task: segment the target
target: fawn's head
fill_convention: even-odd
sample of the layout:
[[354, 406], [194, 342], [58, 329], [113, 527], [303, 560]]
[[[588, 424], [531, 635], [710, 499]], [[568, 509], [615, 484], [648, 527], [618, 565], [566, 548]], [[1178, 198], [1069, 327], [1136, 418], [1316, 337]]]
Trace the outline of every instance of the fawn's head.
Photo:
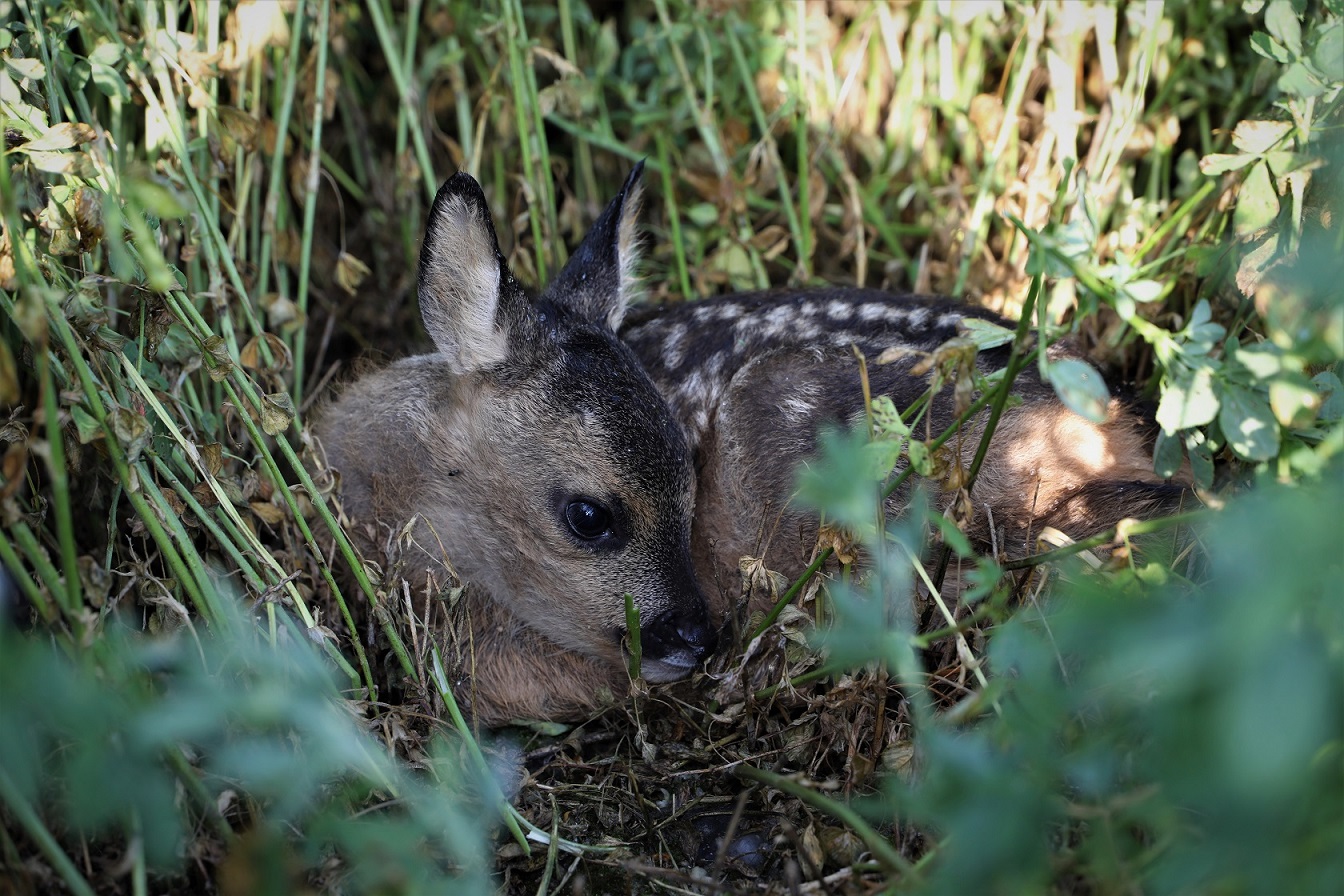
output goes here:
[[421, 514], [429, 535], [417, 538], [428, 553], [447, 557], [466, 582], [483, 587], [516, 618], [563, 647], [602, 660], [621, 663], [627, 592], [640, 612], [645, 676], [654, 682], [682, 678], [712, 647], [714, 639], [702, 595], [696, 585], [688, 548], [694, 491], [692, 461], [684, 434], [636, 358], [615, 334], [632, 291], [636, 252], [635, 225], [640, 193], [637, 167], [551, 286], [534, 298], [515, 280], [501, 254], [484, 195], [474, 178], [460, 173], [443, 184], [433, 204], [420, 257], [419, 292], [424, 323], [439, 351], [392, 366], [403, 394], [392, 428], [412, 432], [413, 449], [403, 453], [411, 491], [395, 501]]

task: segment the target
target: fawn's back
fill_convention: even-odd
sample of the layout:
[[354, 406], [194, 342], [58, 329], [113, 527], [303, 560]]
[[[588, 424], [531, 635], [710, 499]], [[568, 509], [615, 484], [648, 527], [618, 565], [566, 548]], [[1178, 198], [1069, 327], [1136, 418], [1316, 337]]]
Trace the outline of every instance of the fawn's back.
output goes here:
[[[959, 335], [967, 318], [1006, 323], [990, 311], [939, 298], [900, 296], [868, 289], [818, 288], [739, 295], [645, 311], [630, 318], [621, 336], [635, 350], [686, 429], [697, 470], [696, 512], [692, 540], [697, 571], [710, 593], [737, 593], [739, 558], [751, 555], [792, 579], [807, 565], [818, 533], [817, 519], [792, 501], [798, 466], [815, 454], [819, 432], [826, 426], [844, 427], [863, 418], [864, 399], [855, 347], [864, 354], [872, 396], [888, 395], [898, 410], [909, 408], [928, 388], [930, 377], [911, 373], [926, 354]], [[1184, 491], [1151, 472], [1152, 423], [1114, 398], [1105, 423], [1097, 425], [1068, 410], [1032, 367], [1019, 376], [1013, 391], [1022, 401], [1002, 415], [970, 498], [975, 509], [969, 534], [982, 547], [989, 547], [991, 520], [1000, 549], [1023, 551], [1043, 527], [1052, 526], [1078, 538], [1099, 531], [1128, 516], [1151, 516], [1173, 507]], [[986, 413], [970, 421], [950, 444], [958, 463], [968, 465], [983, 432]], [[933, 397], [927, 416], [928, 433], [938, 435], [956, 419], [951, 388]], [[979, 352], [975, 363], [986, 373], [1005, 367], [1008, 347]], [[1068, 356], [1068, 348], [1052, 347], [1051, 359]], [[873, 363], [884, 353], [898, 356], [888, 363]]]

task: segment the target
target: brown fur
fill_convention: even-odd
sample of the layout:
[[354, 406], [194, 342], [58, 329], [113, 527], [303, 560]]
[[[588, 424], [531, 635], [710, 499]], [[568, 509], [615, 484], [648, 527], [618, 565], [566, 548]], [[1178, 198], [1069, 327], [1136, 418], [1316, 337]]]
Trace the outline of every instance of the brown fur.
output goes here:
[[[423, 318], [438, 351], [405, 359], [352, 383], [319, 419], [318, 435], [341, 481], [341, 500], [364, 552], [376, 559], [388, 536], [407, 527], [412, 547], [403, 555], [408, 578], [418, 586], [452, 569], [467, 586], [460, 614], [439, 633], [452, 654], [477, 720], [496, 725], [524, 715], [566, 719], [592, 709], [625, 684], [626, 594], [640, 613], [645, 676], [656, 682], [684, 677], [714, 644], [704, 600], [696, 585], [689, 552], [693, 473], [684, 435], [634, 356], [611, 329], [624, 315], [631, 225], [624, 223], [637, 205], [636, 171], [552, 286], [538, 299], [522, 291], [503, 262], [480, 187], [464, 174], [447, 181], [435, 200], [421, 257], [420, 296]], [[586, 535], [574, 508], [587, 508], [600, 521]]]

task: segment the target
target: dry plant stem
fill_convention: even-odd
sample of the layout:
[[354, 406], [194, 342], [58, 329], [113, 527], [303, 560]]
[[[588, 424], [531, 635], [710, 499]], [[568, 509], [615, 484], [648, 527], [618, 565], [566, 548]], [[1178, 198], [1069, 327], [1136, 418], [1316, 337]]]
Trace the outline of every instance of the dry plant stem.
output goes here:
[[1020, 51], [1021, 64], [1014, 74], [1009, 95], [1003, 105], [1005, 114], [994, 143], [986, 155], [983, 167], [977, 180], [977, 195], [966, 227], [967, 239], [960, 248], [960, 265], [952, 293], [958, 295], [964, 292], [970, 272], [971, 261], [984, 238], [993, 204], [992, 192], [995, 182], [995, 171], [1008, 147], [1009, 140], [1018, 136], [1018, 110], [1021, 106], [1031, 74], [1035, 69], [1044, 32], [1045, 17], [1049, 4], [1042, 3], [1026, 26], [1027, 30], [1026, 44]]
[[[807, 259], [800, 220], [791, 198], [789, 182], [783, 175], [783, 166], [773, 134], [756, 91], [750, 88], [754, 85], [754, 77], [734, 28], [729, 24], [724, 30], [733, 59], [744, 87], [748, 88], [745, 92], [756, 125], [761, 134], [761, 141], [767, 148], [770, 160], [779, 174], [777, 181], [780, 203], [784, 210], [794, 244], [799, 246], [801, 263], [806, 264]], [[799, 194], [806, 196], [806, 180]]]
[[913, 867], [892, 845], [887, 839], [872, 828], [867, 821], [848, 805], [829, 798], [791, 778], [745, 764], [734, 766], [734, 773], [766, 785], [796, 798], [804, 803], [837, 819], [849, 827], [860, 837], [876, 859], [888, 870], [898, 873], [907, 878], [913, 873]]
[[[999, 568], [1006, 571], [1030, 568], [1057, 561], [1082, 552], [1114, 541], [1121, 526], [1117, 526], [1095, 535], [1061, 548], [1002, 563]], [[1206, 508], [1177, 514], [1158, 519], [1141, 521], [1132, 521], [1123, 526], [1126, 536], [1148, 534], [1181, 525], [1196, 522], [1208, 518], [1210, 513]]]
[[794, 130], [796, 135], [796, 182], [799, 186], [799, 227], [795, 242], [799, 259], [799, 269], [803, 280], [810, 279], [812, 272], [813, 247], [810, 192], [811, 155], [808, 143], [809, 130], [805, 105], [806, 87], [803, 83], [804, 78], [807, 43], [807, 4], [795, 3], [794, 32], [798, 61], [793, 73], [795, 104]]
[[0, 765], [0, 799], [16, 819], [19, 825], [51, 864], [66, 886], [77, 896], [94, 896], [94, 891], [43, 824], [39, 815], [13, 783], [4, 767]]

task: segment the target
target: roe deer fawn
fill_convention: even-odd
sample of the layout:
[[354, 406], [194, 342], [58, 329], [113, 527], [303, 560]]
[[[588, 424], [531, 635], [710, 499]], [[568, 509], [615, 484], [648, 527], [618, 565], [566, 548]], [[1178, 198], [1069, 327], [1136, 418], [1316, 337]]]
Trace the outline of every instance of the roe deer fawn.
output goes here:
[[[936, 299], [899, 297], [871, 290], [835, 288], [734, 296], [642, 311], [624, 321], [634, 282], [640, 166], [636, 168], [554, 283], [534, 300], [515, 282], [502, 259], [482, 191], [462, 173], [442, 186], [432, 208], [420, 260], [420, 309], [438, 352], [401, 361], [348, 387], [318, 425], [332, 467], [340, 472], [343, 507], [367, 551], [413, 520], [410, 572], [421, 580], [452, 569], [467, 585], [462, 617], [441, 628], [458, 647], [460, 693], [479, 722], [492, 726], [517, 718], [576, 719], [624, 689], [625, 593], [642, 613], [643, 673], [651, 682], [683, 678], [711, 649], [737, 583], [739, 558], [750, 555], [790, 577], [803, 568], [817, 536], [816, 516], [790, 504], [796, 468], [814, 452], [819, 426], [852, 420], [864, 407], [853, 345], [872, 357], [891, 347], [929, 351], [954, 336], [965, 318], [1001, 321], [988, 311]], [[1103, 426], [1067, 411], [1050, 388], [1029, 372], [1015, 388], [1023, 403], [1004, 413], [972, 497], [982, 512], [971, 535], [988, 544], [988, 517], [1020, 545], [1044, 524], [1081, 536], [1169, 507], [1182, 490], [1151, 473], [1144, 418], [1115, 401]], [[873, 395], [887, 394], [901, 410], [927, 388], [907, 360], [869, 367]], [[950, 400], [935, 400], [930, 416], [935, 430], [951, 422]], [[988, 371], [1004, 365], [1005, 349], [983, 353], [977, 362]], [[974, 450], [984, 415], [963, 440]], [[710, 608], [699, 587], [709, 584]]]
[[625, 594], [640, 612], [643, 675], [654, 682], [683, 678], [714, 646], [714, 634], [689, 556], [694, 473], [684, 433], [631, 350], [614, 335], [628, 303], [636, 246], [634, 225], [640, 192], [637, 167], [550, 288], [534, 299], [515, 280], [502, 257], [482, 188], [469, 175], [457, 174], [441, 187], [432, 206], [420, 257], [419, 294], [422, 315], [437, 352], [404, 359], [352, 383], [322, 415], [316, 432], [339, 479], [342, 507], [364, 552], [376, 551], [410, 522], [409, 579], [444, 583], [454, 572], [465, 585], [464, 617], [439, 629], [457, 638], [460, 693], [479, 722], [572, 717], [629, 688], [622, 647], [626, 631]]

